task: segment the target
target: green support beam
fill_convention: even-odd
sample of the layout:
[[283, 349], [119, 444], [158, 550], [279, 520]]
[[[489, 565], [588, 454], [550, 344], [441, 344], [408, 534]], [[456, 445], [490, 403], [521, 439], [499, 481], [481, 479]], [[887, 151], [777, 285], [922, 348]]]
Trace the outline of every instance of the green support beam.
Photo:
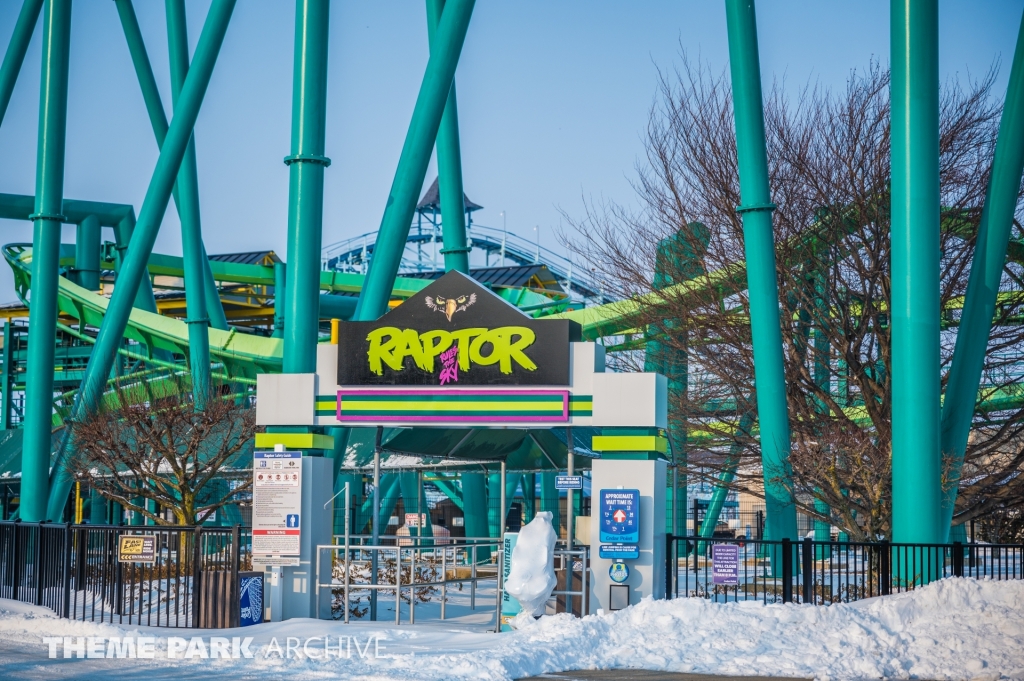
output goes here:
[[[455, 270], [465, 273], [469, 272], [469, 250], [466, 237], [466, 220], [455, 83], [453, 79], [436, 138], [439, 192], [442, 223], [442, 236], [445, 271]], [[428, 40], [433, 47], [437, 27], [443, 12], [445, 0], [427, 0]]]
[[891, 8], [891, 270], [892, 522], [892, 542], [939, 543], [946, 537], [941, 527], [940, 404], [939, 200], [938, 9], [934, 0], [891, 0]]
[[[34, 223], [30, 321], [30, 336], [37, 341], [29, 344], [26, 368], [25, 409], [20, 516], [23, 521], [34, 522], [46, 519], [50, 467], [54, 353], [55, 347], [61, 230], [66, 217], [62, 216], [71, 15], [71, 0], [46, 0], [43, 15], [42, 65], [37, 159], [35, 212], [31, 217]], [[69, 490], [64, 490], [65, 502]]]
[[[179, 97], [174, 116], [161, 149], [116, 286], [107, 308], [72, 414], [72, 422], [95, 410], [103, 392], [132, 310], [135, 294], [147, 274], [147, 264], [188, 144], [225, 35], [236, 0], [213, 0], [195, 52], [195, 56]], [[74, 443], [68, 443], [55, 466], [47, 517], [54, 522], [61, 517], [71, 481], [63, 472], [63, 455]]]
[[[699, 536], [707, 538], [712, 537], [723, 507], [730, 490], [729, 486], [734, 480], [742, 448], [741, 439], [749, 437], [754, 421], [754, 414], [746, 411], [741, 418], [722, 471], [712, 493], [700, 530]], [[706, 544], [701, 542], [697, 552], [703, 556], [706, 552]]]
[[89, 216], [76, 227], [76, 246], [75, 263], [76, 283], [84, 288], [94, 291], [100, 290], [102, 232], [99, 220], [96, 216]]
[[[201, 224], [194, 131], [186, 147], [185, 155], [178, 173], [176, 185], [182, 237], [187, 324], [188, 328], [190, 369], [194, 406], [198, 410], [204, 409], [209, 396], [210, 380], [209, 320], [206, 309], [204, 263], [207, 259], [202, 245]], [[184, 0], [165, 0], [171, 79], [172, 107], [176, 105], [189, 68], [189, 51]]]
[[25, 0], [18, 18], [0, 70], [0, 126], [4, 119], [23, 63], [43, 4], [43, 0]]
[[[168, 124], [159, 92], [134, 9], [131, 0], [115, 0], [116, 6], [153, 130], [158, 145], [161, 149], [168, 130]], [[210, 328], [228, 330], [226, 317], [214, 282], [210, 265], [200, 237], [198, 246], [202, 252], [202, 276], [204, 283], [203, 291]], [[186, 222], [192, 219], [193, 212], [198, 216], [198, 190], [194, 189], [196, 208], [182, 204], [177, 182], [173, 194], [182, 224], [184, 249]], [[192, 163], [188, 163], [188, 154], [180, 172], [183, 185], [197, 185], [194, 150], [191, 155]], [[184, 64], [175, 67], [175, 60], [172, 55], [172, 69], [183, 67], [185, 74], [188, 67], [187, 46], [182, 50], [174, 47], [174, 40], [170, 39], [170, 47], [184, 53]], [[176, 101], [181, 84], [176, 81], [172, 71], [172, 101]], [[197, 216], [194, 229], [199, 230]], [[168, 16], [169, 32], [171, 16]], [[184, 197], [190, 201], [192, 197]]]
[[387, 310], [391, 292], [398, 271], [415, 207], [449, 96], [475, 0], [448, 0], [437, 27], [436, 35], [431, 42], [430, 55], [384, 213], [367, 275], [354, 318], [358, 321], [375, 320]]
[[1015, 214], [1024, 162], [1024, 32], [1024, 16], [1022, 16], [1000, 126], [986, 198], [979, 226], [965, 300], [948, 377], [941, 415], [941, 451], [953, 461], [948, 488], [942, 498], [941, 530], [948, 535], [952, 519], [964, 457], [975, 409], [989, 335]]
[[283, 372], [288, 373], [315, 373], [319, 322], [319, 285], [322, 232], [324, 170], [331, 162], [325, 155], [325, 142], [329, 0], [296, 0], [291, 151], [285, 162], [289, 167], [289, 201], [287, 246], [288, 282], [285, 293]]
[[787, 481], [790, 477], [790, 431], [788, 419], [772, 219], [773, 209], [769, 187], [755, 10], [753, 0], [726, 0], [726, 10], [741, 197], [742, 205], [737, 208], [743, 221], [753, 352], [755, 363], [755, 381], [767, 515], [766, 522], [769, 539], [797, 539], [796, 506]]

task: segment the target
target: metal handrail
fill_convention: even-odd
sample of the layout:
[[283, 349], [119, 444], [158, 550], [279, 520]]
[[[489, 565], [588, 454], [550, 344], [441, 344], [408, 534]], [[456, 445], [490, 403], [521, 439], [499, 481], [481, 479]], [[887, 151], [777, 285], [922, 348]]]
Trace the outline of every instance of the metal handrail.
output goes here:
[[[322, 557], [325, 550], [332, 553], [343, 552], [344, 580], [341, 586], [344, 594], [344, 621], [348, 624], [350, 617], [348, 608], [352, 586], [350, 582], [351, 551], [394, 552], [396, 559], [396, 581], [392, 584], [371, 583], [358, 585], [359, 590], [396, 590], [396, 624], [401, 624], [401, 595], [403, 587], [410, 589], [410, 623], [415, 623], [415, 588], [438, 587], [442, 588], [441, 619], [446, 619], [445, 599], [448, 585], [471, 583], [471, 609], [475, 609], [476, 586], [479, 581], [492, 579], [496, 577], [480, 577], [477, 572], [476, 552], [481, 548], [495, 549], [501, 545], [500, 541], [491, 540], [462, 546], [439, 545], [423, 547], [374, 544], [353, 544], [349, 541], [343, 544], [316, 545], [317, 557], [316, 592], [318, 599], [321, 588], [338, 589], [337, 583], [323, 581]], [[442, 563], [442, 580], [416, 581], [416, 562], [420, 554], [428, 551], [436, 555], [440, 551]], [[448, 579], [448, 552], [467, 550], [473, 555], [469, 565], [471, 572], [470, 577]], [[410, 583], [401, 584], [402, 559], [403, 552], [410, 557]]]

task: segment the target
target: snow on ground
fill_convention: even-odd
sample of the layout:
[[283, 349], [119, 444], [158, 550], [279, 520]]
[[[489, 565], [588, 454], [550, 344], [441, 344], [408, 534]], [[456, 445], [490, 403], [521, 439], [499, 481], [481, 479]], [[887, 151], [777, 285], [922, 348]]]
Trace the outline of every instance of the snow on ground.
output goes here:
[[[739, 675], [812, 676], [823, 679], [906, 678], [939, 679], [1024, 679], [1024, 583], [947, 579], [910, 593], [833, 606], [715, 604], [701, 599], [647, 600], [624, 611], [575, 619], [565, 615], [547, 616], [514, 633], [496, 634], [469, 631], [438, 622], [399, 627], [382, 622], [349, 624], [302, 619], [235, 630], [204, 631], [119, 627], [61, 620], [46, 609], [0, 600], [0, 679], [88, 678], [165, 680], [287, 678], [291, 681], [310, 679], [514, 679], [546, 672], [594, 668], [633, 668]], [[49, 659], [42, 636], [156, 637], [154, 659], [64, 659], [59, 645], [56, 659]], [[253, 636], [251, 659], [167, 659], [168, 636], [223, 636]], [[287, 637], [303, 640], [330, 635], [332, 650], [339, 636], [356, 642], [346, 655], [323, 661], [322, 638], [312, 642], [308, 657], [298, 650], [286, 658]], [[282, 655], [271, 647], [276, 637]]]

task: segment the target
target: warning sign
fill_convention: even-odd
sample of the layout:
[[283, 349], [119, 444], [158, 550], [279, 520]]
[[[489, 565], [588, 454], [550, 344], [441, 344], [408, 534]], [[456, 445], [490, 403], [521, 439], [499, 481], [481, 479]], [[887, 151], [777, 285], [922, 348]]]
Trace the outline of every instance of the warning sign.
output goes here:
[[156, 559], [156, 537], [152, 535], [123, 535], [119, 538], [118, 555], [118, 561], [124, 563], [154, 563]]
[[254, 455], [253, 473], [254, 477], [253, 496], [252, 537], [254, 557], [262, 556], [297, 556], [300, 552], [302, 477], [301, 452], [256, 451]]

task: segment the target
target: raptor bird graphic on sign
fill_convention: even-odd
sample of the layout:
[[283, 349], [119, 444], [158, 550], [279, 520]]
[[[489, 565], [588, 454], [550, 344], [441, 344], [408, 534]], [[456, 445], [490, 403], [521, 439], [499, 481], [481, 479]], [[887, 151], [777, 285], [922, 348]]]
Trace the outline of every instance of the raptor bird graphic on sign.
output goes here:
[[475, 303], [477, 297], [475, 292], [467, 296], [463, 295], [462, 296], [445, 298], [441, 296], [425, 296], [426, 305], [431, 309], [444, 314], [450, 322], [452, 317], [456, 313], [464, 310]]

